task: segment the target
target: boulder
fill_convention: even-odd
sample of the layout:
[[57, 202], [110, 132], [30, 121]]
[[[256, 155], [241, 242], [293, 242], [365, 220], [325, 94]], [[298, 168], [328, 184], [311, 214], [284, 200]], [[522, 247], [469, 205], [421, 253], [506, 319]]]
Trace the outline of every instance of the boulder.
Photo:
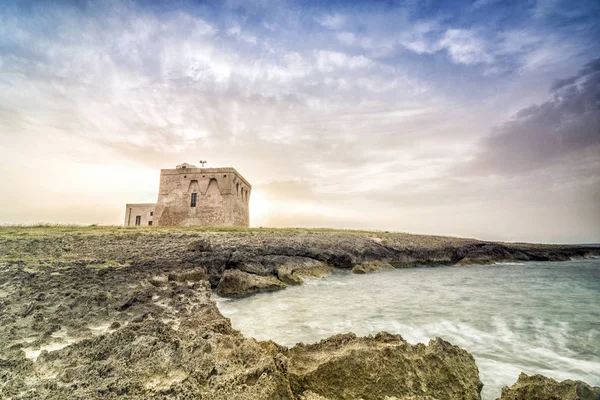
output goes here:
[[582, 381], [566, 380], [561, 382], [539, 375], [535, 375], [529, 376], [524, 373], [521, 373], [516, 383], [509, 387], [503, 387], [501, 396], [498, 400], [600, 400], [600, 387], [592, 387]]
[[312, 398], [316, 395], [331, 399], [360, 399], [369, 400], [392, 398], [479, 400], [482, 387], [477, 367], [473, 358], [468, 352], [438, 338], [431, 340], [427, 346], [423, 344], [411, 345], [400, 336], [383, 332], [373, 336], [358, 338], [352, 333], [333, 336], [318, 343], [309, 345], [299, 344], [288, 350], [285, 354], [289, 361], [288, 374], [292, 391], [298, 397]]
[[274, 275], [273, 269], [266, 266], [256, 261], [251, 260], [240, 263], [234, 268], [254, 275], [269, 276]]
[[305, 257], [272, 256], [272, 257], [265, 258], [264, 263], [267, 265], [276, 265], [274, 269], [279, 279], [287, 284], [294, 285], [300, 284], [307, 278], [313, 277], [316, 278], [320, 278], [330, 273], [335, 268], [320, 261]]
[[236, 250], [231, 255], [227, 263], [227, 269], [237, 269], [252, 274], [266, 276], [274, 275], [274, 270], [272, 265], [261, 263], [260, 257], [254, 251], [240, 250]]
[[374, 261], [370, 261], [361, 263], [357, 265], [352, 268], [351, 272], [358, 274], [363, 274], [382, 270], [387, 269], [392, 269], [394, 268], [389, 262], [385, 261], [376, 260]]
[[233, 269], [235, 270], [225, 270], [217, 287], [217, 293], [222, 296], [240, 295], [249, 294], [261, 291], [270, 291], [282, 289], [286, 287], [286, 285], [274, 276], [260, 276]]

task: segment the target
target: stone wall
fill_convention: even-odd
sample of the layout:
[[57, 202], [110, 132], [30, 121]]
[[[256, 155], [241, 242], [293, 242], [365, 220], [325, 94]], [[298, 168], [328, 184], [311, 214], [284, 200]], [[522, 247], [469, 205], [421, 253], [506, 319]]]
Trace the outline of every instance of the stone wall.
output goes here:
[[136, 217], [140, 216], [140, 222], [139, 226], [149, 226], [153, 224], [154, 216], [153, 214], [155, 210], [156, 204], [152, 203], [139, 203], [135, 204], [126, 204], [124, 226], [136, 226]]
[[[178, 168], [161, 170], [159, 193], [156, 207], [155, 224], [161, 226], [249, 226], [249, 200], [251, 192], [251, 186], [234, 168]], [[192, 194], [197, 196], [196, 205], [192, 206]]]

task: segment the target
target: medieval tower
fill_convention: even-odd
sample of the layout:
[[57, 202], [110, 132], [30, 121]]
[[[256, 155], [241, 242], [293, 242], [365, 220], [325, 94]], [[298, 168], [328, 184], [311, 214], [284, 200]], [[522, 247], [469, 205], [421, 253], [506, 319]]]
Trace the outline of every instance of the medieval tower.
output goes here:
[[233, 168], [198, 168], [193, 165], [184, 163], [173, 169], [161, 169], [158, 198], [156, 204], [126, 204], [125, 226], [234, 226], [249, 227], [249, 202], [251, 191], [251, 185]]

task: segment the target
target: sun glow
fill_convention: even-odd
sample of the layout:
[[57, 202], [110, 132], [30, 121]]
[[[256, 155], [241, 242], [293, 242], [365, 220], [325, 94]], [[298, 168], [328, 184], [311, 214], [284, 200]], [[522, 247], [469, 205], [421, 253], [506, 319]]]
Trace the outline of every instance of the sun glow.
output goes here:
[[249, 209], [250, 207], [251, 225], [254, 226], [260, 226], [264, 225], [270, 213], [272, 207], [271, 203], [264, 193], [258, 190], [254, 190], [251, 195]]

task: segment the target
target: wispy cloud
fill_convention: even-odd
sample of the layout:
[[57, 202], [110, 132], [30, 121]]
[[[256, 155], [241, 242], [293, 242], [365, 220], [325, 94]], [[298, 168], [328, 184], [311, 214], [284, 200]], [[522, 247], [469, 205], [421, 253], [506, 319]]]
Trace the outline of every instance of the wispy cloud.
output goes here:
[[342, 27], [347, 19], [343, 15], [335, 14], [328, 14], [315, 18], [316, 22], [325, 27], [331, 29], [337, 29]]
[[369, 67], [375, 64], [369, 59], [362, 55], [356, 56], [349, 56], [343, 53], [322, 50], [318, 50], [315, 55], [317, 65], [319, 69], [328, 72], [334, 71], [335, 69], [346, 68], [352, 69]]
[[[473, 222], [487, 214], [472, 208], [484, 203], [498, 216], [511, 200], [510, 191], [518, 188], [523, 203], [534, 198], [533, 183], [562, 182], [553, 211], [564, 205], [567, 190], [584, 193], [587, 205], [595, 194], [589, 187], [596, 174], [593, 153], [597, 117], [594, 63], [580, 74], [555, 85], [548, 99], [547, 90], [551, 83], [587, 61], [599, 46], [590, 42], [594, 28], [587, 16], [565, 24], [556, 13], [546, 12], [531, 20], [506, 20], [498, 25], [494, 11], [513, 16], [515, 6], [492, 2], [458, 10], [435, 11], [422, 4], [374, 7], [230, 1], [222, 4], [168, 3], [142, 8], [136, 3], [88, 3], [83, 7], [66, 3], [49, 5], [35, 2], [29, 7], [16, 5], [0, 9], [0, 155], [0, 184], [27, 196], [35, 192], [36, 171], [19, 167], [24, 153], [42, 167], [46, 162], [60, 184], [42, 186], [56, 202], [48, 209], [87, 204], [79, 187], [110, 202], [103, 211], [102, 222], [119, 222], [121, 202], [154, 200], [158, 168], [206, 157], [212, 165], [234, 165], [254, 184], [256, 193], [274, 205], [255, 224], [334, 225], [456, 234], [457, 217]], [[21, 219], [30, 210], [10, 196], [0, 198], [0, 210], [10, 210]], [[489, 135], [493, 126], [514, 110], [536, 102], [541, 105], [527, 108]], [[99, 174], [104, 180], [95, 186], [86, 184], [85, 174]], [[18, 221], [8, 211], [0, 211], [0, 221]], [[492, 227], [482, 235], [510, 237]], [[577, 178], [567, 189], [568, 174]], [[52, 215], [33, 212], [31, 218]], [[531, 17], [532, 10], [524, 8], [522, 12]], [[571, 156], [580, 162], [563, 161]]]
[[250, 34], [244, 33], [239, 25], [236, 24], [227, 29], [227, 35], [236, 37], [237, 39], [250, 44], [255, 45], [257, 44], [257, 39], [254, 35]]
[[446, 49], [449, 55], [454, 62], [468, 65], [473, 64], [490, 64], [494, 62], [494, 57], [490, 54], [485, 42], [479, 38], [476, 32], [462, 29], [448, 29], [439, 43], [441, 48]]

